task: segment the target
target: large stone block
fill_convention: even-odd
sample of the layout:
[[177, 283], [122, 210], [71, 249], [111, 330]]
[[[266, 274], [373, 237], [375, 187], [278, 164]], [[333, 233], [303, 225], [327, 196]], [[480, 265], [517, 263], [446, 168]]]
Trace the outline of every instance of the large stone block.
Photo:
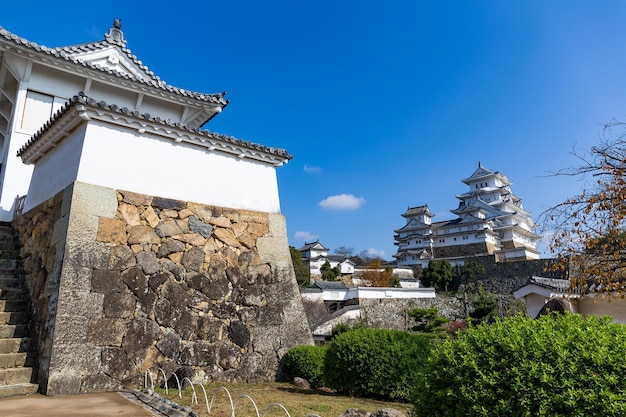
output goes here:
[[104, 317], [113, 318], [131, 318], [134, 314], [137, 300], [130, 292], [122, 292], [120, 293], [105, 293], [103, 311]]
[[176, 239], [168, 238], [159, 246], [158, 255], [160, 257], [165, 257], [173, 253], [179, 252], [183, 252], [185, 248], [185, 244]]
[[74, 213], [86, 213], [101, 217], [107, 217], [111, 218], [115, 217], [118, 205], [117, 196], [115, 190], [108, 188], [80, 182], [75, 182], [72, 195], [71, 210]]
[[126, 335], [123, 340], [122, 347], [124, 351], [127, 355], [131, 355], [132, 353], [149, 347], [156, 343], [159, 335], [159, 326], [154, 321], [140, 318], [131, 319], [128, 326]]
[[110, 253], [107, 268], [113, 270], [124, 270], [131, 267], [136, 265], [136, 260], [135, 255], [131, 249], [127, 246], [114, 246], [110, 248]]
[[138, 208], [136, 206], [124, 203], [120, 203], [118, 207], [117, 216], [122, 220], [125, 225], [132, 226], [136, 226], [141, 224], [141, 219]]
[[71, 289], [67, 290], [62, 290], [59, 292], [58, 307], [58, 314], [81, 316], [87, 318], [95, 318], [100, 317], [103, 313], [103, 308], [104, 294], [84, 291], [77, 291]]
[[90, 242], [74, 241], [69, 239], [65, 247], [65, 263], [68, 259], [72, 262], [80, 266], [103, 269], [107, 267], [108, 261], [110, 254], [110, 246], [105, 243], [92, 241]]
[[151, 227], [144, 225], [138, 225], [130, 228], [128, 239], [128, 244], [159, 244], [161, 240], [155, 231]]
[[125, 336], [128, 323], [128, 319], [114, 318], [97, 318], [89, 321], [87, 328], [87, 342], [93, 345], [102, 346], [111, 346], [120, 347]]
[[189, 227], [186, 221], [178, 219], [168, 219], [160, 222], [154, 230], [160, 238], [169, 237], [189, 232]]
[[230, 340], [234, 343], [241, 348], [245, 348], [250, 341], [250, 332], [244, 323], [238, 320], [232, 320], [228, 330], [228, 335]]
[[216, 364], [216, 354], [215, 349], [212, 344], [205, 342], [189, 342], [184, 344], [180, 357], [181, 363], [185, 365], [191, 366], [208, 367]]
[[127, 240], [126, 228], [127, 224], [125, 221], [113, 218], [100, 217], [99, 220], [98, 229], [96, 239], [100, 242], [106, 242], [115, 245], [126, 244]]
[[71, 371], [56, 371], [51, 374], [47, 382], [46, 395], [66, 395], [79, 394], [80, 392], [82, 381], [81, 376]]
[[157, 259], [155, 252], [149, 251], [142, 251], [136, 254], [137, 265], [142, 269], [145, 274], [153, 274], [157, 273], [160, 269], [160, 265]]
[[180, 337], [177, 333], [170, 329], [161, 330], [161, 334], [158, 341], [156, 345], [157, 349], [166, 357], [173, 360], [177, 360], [179, 356], [182, 344], [182, 341]]
[[185, 268], [189, 271], [200, 272], [204, 263], [205, 253], [200, 247], [194, 247], [184, 252], [181, 262]]
[[128, 288], [134, 295], [140, 299], [144, 297], [148, 292], [148, 280], [140, 267], [133, 267], [121, 274], [121, 278]]
[[60, 288], [67, 290], [71, 289], [76, 291], [89, 292], [91, 289], [92, 273], [92, 269], [85, 266], [81, 266], [77, 263], [73, 262], [75, 260], [69, 257], [64, 260], [63, 273], [60, 279]]
[[92, 271], [91, 286], [92, 291], [106, 294], [113, 293], [122, 292], [124, 288], [126, 288], [124, 283], [121, 279], [121, 274], [119, 270], [101, 269], [95, 269]]

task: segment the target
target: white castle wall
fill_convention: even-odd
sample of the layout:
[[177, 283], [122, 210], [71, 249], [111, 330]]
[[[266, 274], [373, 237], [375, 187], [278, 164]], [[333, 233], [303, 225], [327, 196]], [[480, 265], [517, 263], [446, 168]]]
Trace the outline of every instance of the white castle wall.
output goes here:
[[145, 132], [141, 135], [135, 130], [98, 121], [93, 121], [83, 125], [61, 142], [55, 152], [49, 153], [37, 162], [25, 204], [25, 211], [45, 201], [72, 182], [77, 181], [117, 189], [122, 189], [144, 194], [233, 208], [275, 213], [280, 213], [280, 205], [275, 167], [248, 159], [244, 159], [216, 152], [203, 151], [196, 147], [183, 143], [176, 143]]

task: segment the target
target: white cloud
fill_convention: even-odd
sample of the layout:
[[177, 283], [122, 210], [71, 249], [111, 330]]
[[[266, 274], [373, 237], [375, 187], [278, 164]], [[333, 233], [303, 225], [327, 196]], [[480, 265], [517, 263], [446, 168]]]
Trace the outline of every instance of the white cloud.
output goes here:
[[297, 241], [309, 242], [317, 240], [320, 236], [312, 234], [308, 231], [298, 231], [296, 232], [295, 232], [294, 236]]
[[378, 257], [382, 259], [385, 259], [385, 251], [376, 249], [374, 248], [371, 248], [367, 249], [367, 254], [372, 257]]
[[331, 196], [319, 202], [319, 206], [324, 209], [335, 210], [355, 210], [362, 206], [365, 202], [365, 198], [357, 197], [351, 194], [341, 194], [339, 195]]
[[321, 167], [313, 166], [308, 166], [306, 163], [304, 166], [304, 171], [308, 173], [318, 173], [322, 171], [322, 169]]

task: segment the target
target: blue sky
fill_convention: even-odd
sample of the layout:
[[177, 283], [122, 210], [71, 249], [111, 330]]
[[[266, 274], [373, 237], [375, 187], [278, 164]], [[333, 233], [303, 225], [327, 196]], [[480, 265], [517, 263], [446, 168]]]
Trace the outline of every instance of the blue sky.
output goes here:
[[603, 124], [615, 119], [626, 121], [626, 1], [529, 0], [525, 1], [419, 1], [320, 0], [314, 1], [196, 1], [152, 3], [140, 2], [68, 2], [35, 2], [2, 4], [0, 26], [32, 41], [53, 47], [101, 40], [115, 17], [120, 18], [129, 49], [168, 84], [205, 93], [228, 91], [229, 106], [204, 128], [290, 151], [294, 160], [277, 170], [282, 210], [287, 219], [289, 243], [297, 247], [316, 238], [328, 247], [348, 246], [359, 252], [367, 249], [390, 260], [395, 252], [393, 231], [406, 223], [401, 215], [408, 207], [427, 204], [438, 220], [448, 220], [466, 186], [460, 180], [472, 174], [479, 162], [508, 176], [516, 193], [536, 218], [546, 208], [578, 192], [583, 184], [573, 178], [548, 176], [550, 172], [577, 164], [571, 149], [587, 150], [599, 140]]

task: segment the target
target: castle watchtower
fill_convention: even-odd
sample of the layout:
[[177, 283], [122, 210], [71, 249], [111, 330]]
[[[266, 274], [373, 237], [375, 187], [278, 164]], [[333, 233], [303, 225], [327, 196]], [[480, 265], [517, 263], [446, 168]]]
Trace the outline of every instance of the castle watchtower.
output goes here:
[[39, 350], [39, 382], [47, 395], [137, 388], [146, 370], [183, 371], [198, 380], [272, 380], [278, 372], [281, 357], [291, 346], [312, 343], [291, 264], [284, 217], [280, 213], [276, 169], [291, 159], [288, 151], [205, 130], [203, 126], [228, 105], [223, 93], [200, 93], [168, 85], [152, 72], [129, 49], [118, 18], [102, 41], [48, 49], [0, 28], [0, 139], [4, 148], [0, 192], [0, 216], [9, 221], [15, 209], [14, 196], [21, 196], [18, 214], [13, 223], [19, 237]]

